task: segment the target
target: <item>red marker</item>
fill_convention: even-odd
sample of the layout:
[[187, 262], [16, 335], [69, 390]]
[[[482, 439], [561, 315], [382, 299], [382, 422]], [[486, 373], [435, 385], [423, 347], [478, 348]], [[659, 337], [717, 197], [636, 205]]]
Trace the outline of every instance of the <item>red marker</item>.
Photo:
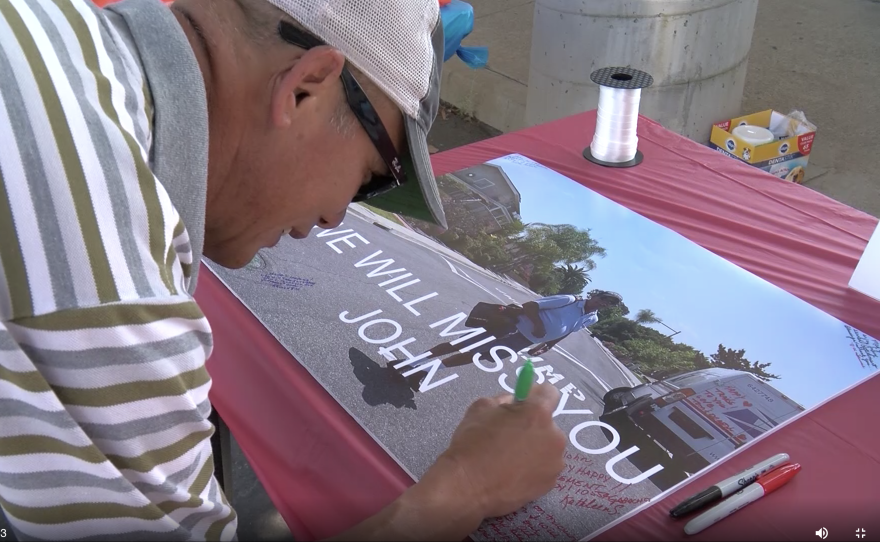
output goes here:
[[756, 482], [744, 488], [719, 504], [689, 522], [684, 529], [686, 534], [693, 535], [698, 533], [784, 485], [792, 479], [801, 469], [800, 464], [786, 464], [758, 478]]

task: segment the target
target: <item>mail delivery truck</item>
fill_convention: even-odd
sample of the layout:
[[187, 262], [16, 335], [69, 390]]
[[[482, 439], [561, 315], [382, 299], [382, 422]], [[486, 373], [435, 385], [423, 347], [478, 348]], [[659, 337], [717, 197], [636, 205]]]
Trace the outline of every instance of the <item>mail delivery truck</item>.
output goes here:
[[803, 407], [751, 373], [719, 368], [711, 368], [686, 373], [635, 387], [611, 389], [604, 397], [605, 406], [600, 420], [614, 427], [621, 437], [617, 449], [622, 452], [636, 445], [640, 450], [627, 458], [638, 468], [644, 471], [657, 464], [663, 465], [665, 473], [651, 477], [652, 481], [660, 480], [665, 489], [702, 469], [803, 411]]

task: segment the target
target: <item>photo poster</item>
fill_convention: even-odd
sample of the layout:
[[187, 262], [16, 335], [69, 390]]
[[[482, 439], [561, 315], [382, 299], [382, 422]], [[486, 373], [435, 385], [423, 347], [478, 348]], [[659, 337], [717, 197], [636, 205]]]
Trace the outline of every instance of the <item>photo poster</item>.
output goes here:
[[[275, 247], [263, 250], [244, 268], [232, 271], [207, 262], [211, 269], [285, 347], [416, 481], [445, 449], [466, 408], [477, 398], [512, 391], [518, 371], [531, 350], [538, 382], [550, 382], [562, 392], [553, 419], [568, 437], [565, 468], [551, 492], [510, 515], [485, 521], [472, 536], [475, 540], [585, 539], [716, 462], [874, 374], [880, 354], [879, 342], [666, 228], [523, 156], [511, 155], [437, 178], [450, 226], [447, 231], [359, 204], [352, 205], [343, 223], [331, 230], [316, 229], [306, 240], [283, 239]], [[619, 293], [623, 304], [591, 312], [585, 303], [599, 290]], [[495, 310], [486, 327], [466, 327], [470, 315]], [[528, 303], [546, 325], [541, 339], [532, 312], [524, 317]]]

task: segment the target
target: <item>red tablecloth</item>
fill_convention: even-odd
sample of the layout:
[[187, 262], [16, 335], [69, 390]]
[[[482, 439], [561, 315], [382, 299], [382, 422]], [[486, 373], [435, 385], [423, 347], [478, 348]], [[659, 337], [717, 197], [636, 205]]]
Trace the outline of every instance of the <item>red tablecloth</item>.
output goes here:
[[[803, 187], [786, 183], [668, 131], [648, 119], [639, 120], [640, 147], [646, 158], [638, 168], [609, 169], [590, 164], [580, 154], [592, 137], [596, 112], [590, 112], [435, 155], [433, 161], [437, 175], [512, 153], [521, 153], [680, 233], [703, 246], [873, 336], [880, 337], [880, 304], [845, 287], [878, 220]], [[232, 431], [266, 489], [298, 540], [330, 536], [376, 512], [396, 497], [412, 481], [204, 266], [196, 296], [215, 332], [215, 350], [207, 365], [214, 380], [211, 400]], [[677, 493], [600, 534], [598, 540], [670, 540], [682, 538], [681, 523], [670, 522], [665, 514], [673, 501], [782, 450], [804, 466], [802, 473], [785, 489], [740, 512], [720, 525], [691, 538], [695, 540], [750, 539], [777, 540], [810, 539], [821, 526], [830, 530], [829, 539], [851, 539], [856, 528], [866, 528], [870, 540], [880, 535], [880, 523], [867, 512], [877, 508], [880, 483], [880, 433], [867, 431], [880, 388], [880, 378], [874, 378], [743, 451]]]

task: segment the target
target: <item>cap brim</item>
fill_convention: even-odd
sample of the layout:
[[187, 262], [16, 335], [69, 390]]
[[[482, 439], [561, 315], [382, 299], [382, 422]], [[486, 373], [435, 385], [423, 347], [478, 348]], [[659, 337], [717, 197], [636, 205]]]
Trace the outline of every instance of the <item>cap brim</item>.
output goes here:
[[414, 119], [404, 115], [408, 148], [409, 152], [401, 157], [408, 181], [402, 185], [382, 195], [370, 199], [365, 203], [374, 207], [434, 224], [445, 229], [448, 227], [441, 199], [431, 165], [427, 142], [427, 135]]

